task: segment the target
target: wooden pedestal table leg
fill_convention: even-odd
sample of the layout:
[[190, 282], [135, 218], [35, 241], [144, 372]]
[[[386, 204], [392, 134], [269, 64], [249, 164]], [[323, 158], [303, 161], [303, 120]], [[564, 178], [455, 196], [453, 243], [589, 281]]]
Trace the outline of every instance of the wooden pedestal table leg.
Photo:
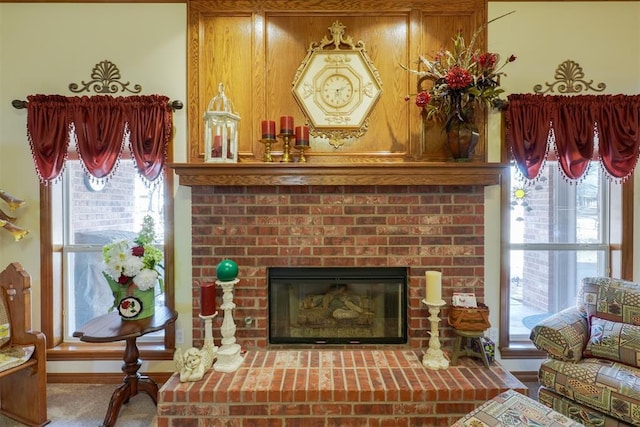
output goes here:
[[146, 393], [153, 401], [157, 406], [158, 385], [154, 380], [147, 376], [140, 375], [138, 371], [141, 366], [141, 362], [139, 359], [139, 351], [136, 344], [136, 337], [126, 338], [126, 346], [124, 356], [124, 363], [121, 370], [126, 374], [122, 383], [114, 392], [111, 398], [107, 412], [103, 423], [103, 427], [113, 427], [115, 423], [122, 405], [128, 403], [131, 397], [137, 395], [138, 391]]

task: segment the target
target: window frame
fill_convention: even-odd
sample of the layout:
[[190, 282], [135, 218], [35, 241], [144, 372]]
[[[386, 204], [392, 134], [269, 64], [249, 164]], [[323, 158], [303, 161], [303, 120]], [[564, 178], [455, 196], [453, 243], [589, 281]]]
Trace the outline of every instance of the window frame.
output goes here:
[[[41, 329], [47, 339], [47, 360], [122, 360], [122, 343], [65, 343], [63, 331], [64, 314], [62, 309], [55, 309], [63, 306], [63, 265], [64, 259], [62, 246], [53, 244], [53, 186], [40, 184], [40, 235], [41, 271], [40, 275], [41, 289]], [[164, 207], [165, 241], [164, 245], [165, 305], [171, 309], [175, 309], [174, 237], [172, 230], [174, 230], [174, 178], [171, 170], [165, 166], [163, 181], [164, 193]], [[163, 340], [139, 341], [138, 346], [141, 356], [147, 360], [171, 360], [175, 350], [175, 322], [166, 326]], [[171, 161], [172, 145], [171, 141], [167, 149], [168, 156], [167, 163]]]
[[[509, 267], [510, 253], [513, 248], [510, 241], [511, 189], [511, 173], [504, 173], [501, 190], [501, 256], [500, 279], [500, 321], [499, 346], [501, 358], [506, 359], [541, 359], [546, 357], [546, 353], [537, 350], [531, 342], [511, 340], [509, 328], [510, 316], [510, 272]], [[607, 255], [611, 264], [615, 258], [613, 252], [620, 252], [620, 265], [615, 266], [609, 265], [609, 276], [612, 270], [619, 271], [621, 279], [632, 280], [633, 272], [633, 239], [621, 239], [621, 242], [609, 241]], [[633, 178], [631, 177], [622, 184], [620, 207], [621, 228], [620, 235], [633, 236]], [[608, 211], [605, 215], [607, 221], [608, 233], [611, 237], [611, 215]], [[609, 203], [609, 211], [616, 208]]]

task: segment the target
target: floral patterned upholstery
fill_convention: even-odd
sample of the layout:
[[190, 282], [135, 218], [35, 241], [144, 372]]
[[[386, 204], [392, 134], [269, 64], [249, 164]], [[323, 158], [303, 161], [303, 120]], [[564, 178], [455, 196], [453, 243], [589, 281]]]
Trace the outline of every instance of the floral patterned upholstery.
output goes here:
[[614, 427], [632, 425], [640, 427], [640, 341], [640, 316], [640, 283], [608, 278], [590, 277], [583, 279], [576, 306], [567, 309], [547, 319], [534, 327], [530, 337], [536, 347], [550, 356], [540, 366], [539, 377], [541, 385], [539, 401], [561, 413], [588, 426]]

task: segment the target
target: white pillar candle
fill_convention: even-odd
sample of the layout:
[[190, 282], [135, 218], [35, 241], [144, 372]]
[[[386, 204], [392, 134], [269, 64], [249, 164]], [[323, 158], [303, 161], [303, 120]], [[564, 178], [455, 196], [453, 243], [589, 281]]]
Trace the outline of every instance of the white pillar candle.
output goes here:
[[426, 279], [426, 298], [427, 303], [439, 304], [442, 300], [442, 288], [441, 279], [442, 273], [438, 271], [428, 271], [425, 273]]

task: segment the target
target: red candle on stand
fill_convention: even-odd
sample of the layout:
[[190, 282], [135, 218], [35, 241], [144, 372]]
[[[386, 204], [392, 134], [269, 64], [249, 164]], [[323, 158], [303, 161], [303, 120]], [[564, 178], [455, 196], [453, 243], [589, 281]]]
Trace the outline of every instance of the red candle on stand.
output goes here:
[[200, 294], [201, 300], [201, 316], [211, 316], [216, 312], [215, 308], [216, 286], [212, 283], [208, 283], [206, 284], [202, 284], [200, 288], [201, 290]]
[[294, 128], [293, 116], [281, 116], [280, 119], [280, 133], [283, 134], [293, 134]]
[[296, 145], [300, 145], [302, 146], [309, 145], [309, 128], [306, 126], [299, 126], [295, 128], [295, 131]]
[[263, 120], [261, 123], [262, 139], [275, 139], [275, 121], [271, 121]]

